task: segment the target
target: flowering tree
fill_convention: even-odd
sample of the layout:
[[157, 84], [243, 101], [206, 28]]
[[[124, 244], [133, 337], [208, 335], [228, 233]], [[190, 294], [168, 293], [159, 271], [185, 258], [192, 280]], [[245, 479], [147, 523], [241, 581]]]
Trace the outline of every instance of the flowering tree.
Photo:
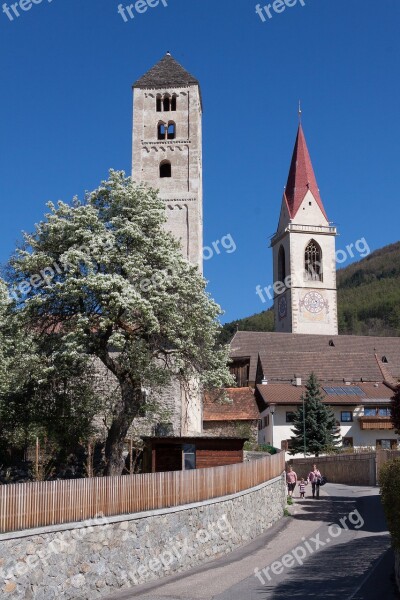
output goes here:
[[231, 382], [227, 366], [227, 349], [217, 346], [216, 339], [220, 329], [217, 318], [221, 311], [206, 292], [204, 280], [196, 268], [188, 263], [182, 256], [179, 243], [164, 230], [165, 208], [155, 191], [145, 186], [138, 186], [121, 172], [110, 171], [110, 178], [82, 201], [75, 198], [72, 205], [59, 202], [56, 206], [49, 204], [50, 212], [31, 235], [25, 235], [25, 244], [11, 260], [13, 293], [19, 310], [33, 332], [46, 338], [59, 358], [67, 362], [90, 355], [97, 357], [118, 382], [120, 392], [115, 399], [105, 449], [107, 475], [120, 474], [123, 467], [122, 451], [125, 438], [132, 421], [140, 412], [144, 402], [143, 388], [150, 389], [168, 383], [174, 376], [189, 384], [194, 378], [204, 385], [220, 386]]

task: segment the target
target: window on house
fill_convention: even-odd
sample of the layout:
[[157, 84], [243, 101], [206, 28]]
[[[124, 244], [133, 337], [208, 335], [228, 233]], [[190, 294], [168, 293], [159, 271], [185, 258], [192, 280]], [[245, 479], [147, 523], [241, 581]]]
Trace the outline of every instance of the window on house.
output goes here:
[[322, 252], [320, 247], [316, 241], [311, 240], [308, 244], [305, 250], [305, 256], [304, 260], [305, 264], [305, 279], [309, 281], [323, 281], [322, 262]]
[[163, 101], [163, 109], [165, 112], [169, 112], [170, 110], [170, 97], [167, 95], [165, 95]]
[[286, 411], [286, 423], [293, 423], [296, 415], [296, 413], [292, 411], [288, 411], [287, 413]]
[[194, 444], [185, 444], [184, 443], [183, 448], [184, 470], [191, 470], [196, 469], [196, 449]]
[[166, 136], [166, 128], [164, 123], [159, 123], [158, 126], [157, 130], [157, 134], [158, 140], [164, 140]]
[[176, 111], [177, 109], [177, 97], [175, 94], [172, 96], [171, 103], [171, 111]]
[[391, 409], [388, 407], [383, 407], [378, 409], [378, 416], [383, 417], [390, 417], [391, 415]]
[[376, 408], [371, 408], [369, 407], [367, 408], [368, 407], [364, 408], [364, 416], [376, 416]]
[[396, 449], [397, 447], [397, 441], [392, 439], [377, 439], [376, 442], [376, 447], [385, 450]]
[[170, 162], [168, 161], [163, 161], [160, 165], [160, 178], [171, 178], [172, 176], [172, 167]]
[[157, 112], [161, 112], [162, 110], [162, 100], [161, 95], [157, 95], [156, 100], [156, 110]]
[[278, 280], [279, 282], [283, 282], [285, 280], [286, 276], [285, 251], [282, 245], [281, 245], [279, 249], [278, 256]]
[[258, 422], [258, 429], [260, 432], [263, 428], [263, 419], [259, 419]]
[[170, 122], [168, 126], [168, 140], [175, 139], [176, 135], [176, 126], [174, 122]]
[[264, 428], [269, 426], [269, 415], [268, 415], [263, 418], [263, 420]]
[[365, 407], [364, 410], [364, 416], [370, 416], [377, 417], [375, 416], [384, 417], [390, 417], [391, 415], [391, 411], [390, 407]]
[[341, 422], [352, 422], [353, 420], [353, 413], [350, 411], [341, 411]]

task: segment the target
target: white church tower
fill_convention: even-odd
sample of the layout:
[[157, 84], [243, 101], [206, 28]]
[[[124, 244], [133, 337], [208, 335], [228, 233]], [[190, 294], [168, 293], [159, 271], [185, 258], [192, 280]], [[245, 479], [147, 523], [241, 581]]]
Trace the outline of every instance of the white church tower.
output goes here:
[[[165, 203], [167, 218], [166, 228], [181, 242], [183, 256], [203, 272], [203, 232], [202, 143], [202, 106], [199, 82], [178, 63], [169, 52], [162, 59], [133, 85], [133, 132], [132, 177], [138, 183], [146, 183], [159, 191], [159, 196]], [[188, 436], [202, 433], [202, 397], [196, 380], [184, 389], [176, 379], [162, 394], [162, 404], [169, 412], [173, 436]]]
[[162, 60], [136, 82], [133, 87], [133, 107], [134, 111], [132, 177], [138, 183], [144, 182], [159, 190], [160, 196], [165, 202], [167, 214], [167, 227], [181, 242], [183, 255], [202, 272], [203, 262], [203, 232], [202, 209], [203, 198], [202, 179], [202, 113], [201, 94], [198, 81], [179, 64], [168, 52]]
[[300, 123], [297, 135], [287, 183], [283, 197], [278, 228], [271, 241], [273, 252], [275, 330], [279, 332], [338, 335], [335, 246], [336, 228], [329, 222], [322, 202], [301, 124]]

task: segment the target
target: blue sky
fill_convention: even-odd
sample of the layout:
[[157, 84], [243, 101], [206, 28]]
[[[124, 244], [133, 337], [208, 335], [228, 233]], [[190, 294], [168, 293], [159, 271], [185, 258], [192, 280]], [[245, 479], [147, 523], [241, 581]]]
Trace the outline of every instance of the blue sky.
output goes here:
[[0, 193], [1, 203], [0, 261], [6, 262], [23, 230], [31, 230], [44, 214], [47, 200], [69, 199], [96, 187], [111, 168], [131, 171], [131, 84], [168, 51], [201, 81], [204, 109], [204, 242], [206, 246], [228, 234], [235, 240], [236, 252], [217, 255], [204, 263], [210, 291], [226, 312], [225, 322], [266, 309], [255, 292], [256, 285], [272, 284], [271, 253], [267, 241], [275, 231], [296, 133], [298, 98], [302, 101], [304, 129], [328, 217], [339, 227], [338, 249], [365, 237], [371, 250], [399, 240], [400, 78], [400, 45], [398, 33], [400, 10], [399, 0], [304, 0], [263, 22], [255, 12], [255, 0], [169, 0], [125, 23], [117, 11], [119, 0], [45, 0], [11, 20], [0, 11], [1, 111]]

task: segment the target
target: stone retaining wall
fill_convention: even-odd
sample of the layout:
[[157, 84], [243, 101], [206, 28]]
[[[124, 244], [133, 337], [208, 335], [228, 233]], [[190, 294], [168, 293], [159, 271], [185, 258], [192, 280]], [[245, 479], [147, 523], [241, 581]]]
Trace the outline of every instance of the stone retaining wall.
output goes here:
[[259, 535], [283, 516], [286, 497], [284, 478], [280, 477], [247, 491], [226, 497], [186, 506], [106, 519], [101, 517], [88, 522], [0, 535], [0, 585], [1, 597], [28, 600], [51, 600], [56, 599], [90, 600], [106, 596], [116, 591], [186, 570], [219, 557], [248, 542]]

